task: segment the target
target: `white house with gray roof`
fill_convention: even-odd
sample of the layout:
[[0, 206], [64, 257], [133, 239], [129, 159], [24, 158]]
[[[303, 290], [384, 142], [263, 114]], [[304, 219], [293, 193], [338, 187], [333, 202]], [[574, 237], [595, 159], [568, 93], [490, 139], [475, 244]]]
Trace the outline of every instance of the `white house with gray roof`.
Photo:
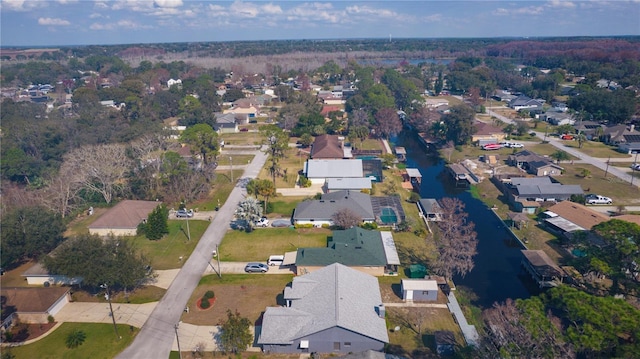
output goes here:
[[284, 289], [284, 299], [287, 304], [283, 307], [268, 307], [264, 313], [262, 327], [257, 342], [265, 353], [334, 353], [338, 354], [370, 350], [381, 351], [389, 340], [384, 316], [385, 311], [380, 292], [377, 278], [339, 264], [335, 263], [317, 271], [294, 278], [290, 286]]
[[322, 195], [321, 200], [312, 200], [304, 201], [298, 204], [294, 212], [293, 219], [293, 224], [312, 224], [317, 227], [324, 225], [333, 225], [332, 215], [343, 208], [348, 208], [362, 218], [362, 222], [374, 222], [376, 219], [370, 195], [357, 191], [337, 191]]

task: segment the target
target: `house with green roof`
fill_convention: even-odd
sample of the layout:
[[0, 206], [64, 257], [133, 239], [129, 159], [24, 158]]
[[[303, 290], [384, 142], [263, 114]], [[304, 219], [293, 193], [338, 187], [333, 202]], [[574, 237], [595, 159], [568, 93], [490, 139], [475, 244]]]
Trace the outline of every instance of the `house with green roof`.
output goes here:
[[368, 274], [376, 276], [382, 276], [386, 274], [396, 274], [400, 263], [392, 232], [367, 230], [359, 227], [355, 227], [345, 230], [336, 230], [327, 241], [327, 247], [321, 248], [314, 247], [306, 248], [299, 248], [296, 255], [296, 269], [298, 276], [318, 270], [334, 263], [339, 263]]

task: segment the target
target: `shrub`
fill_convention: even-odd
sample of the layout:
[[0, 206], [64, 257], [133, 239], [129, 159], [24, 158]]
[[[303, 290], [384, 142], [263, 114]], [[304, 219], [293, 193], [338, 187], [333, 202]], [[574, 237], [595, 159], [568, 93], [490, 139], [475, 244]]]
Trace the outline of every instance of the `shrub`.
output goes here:
[[201, 302], [200, 307], [204, 309], [206, 309], [210, 307], [209, 299], [207, 297], [203, 296], [201, 299]]
[[368, 221], [367, 223], [363, 223], [361, 226], [361, 228], [371, 230], [377, 229], [378, 227], [377, 223], [373, 222], [369, 223]]
[[214, 292], [212, 290], [208, 290], [204, 295], [204, 299], [205, 298], [209, 299], [214, 297]]
[[298, 229], [303, 228], [312, 228], [315, 226], [312, 224], [296, 224], [295, 223], [294, 228]]
[[48, 323], [54, 323], [55, 321], [54, 317], [51, 315], [50, 315], [47, 317]]
[[416, 203], [421, 199], [420, 194], [419, 194], [416, 192], [411, 192], [410, 197], [409, 195], [408, 201], [411, 203]]

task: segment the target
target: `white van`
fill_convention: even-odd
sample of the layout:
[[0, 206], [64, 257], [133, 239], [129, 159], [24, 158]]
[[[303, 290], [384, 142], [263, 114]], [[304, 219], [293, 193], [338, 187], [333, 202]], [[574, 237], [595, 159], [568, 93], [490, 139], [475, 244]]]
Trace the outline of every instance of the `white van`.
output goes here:
[[271, 255], [268, 260], [267, 263], [269, 266], [281, 266], [283, 263], [284, 259], [284, 255]]

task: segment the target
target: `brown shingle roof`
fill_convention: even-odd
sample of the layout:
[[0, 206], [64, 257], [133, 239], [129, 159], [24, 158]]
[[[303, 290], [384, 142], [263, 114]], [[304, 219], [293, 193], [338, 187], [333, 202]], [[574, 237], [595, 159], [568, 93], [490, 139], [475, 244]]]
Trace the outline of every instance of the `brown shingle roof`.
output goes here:
[[612, 219], [606, 215], [593, 210], [583, 205], [569, 201], [562, 201], [551, 207], [548, 210], [557, 214], [561, 217], [585, 229], [589, 229], [598, 224]]
[[70, 287], [40, 287], [36, 288], [30, 287], [19, 287], [15, 288], [2, 288], [2, 297], [7, 299], [3, 307], [10, 306], [15, 308], [17, 312], [30, 313], [42, 313], [50, 309], [53, 304], [70, 290]]
[[142, 221], [148, 217], [149, 213], [163, 202], [152, 201], [124, 200], [113, 207], [106, 212], [88, 227], [93, 229], [106, 228], [114, 228], [133, 229], [137, 227]]
[[477, 130], [475, 134], [476, 135], [485, 135], [502, 134], [503, 132], [502, 128], [494, 126], [490, 124], [482, 122], [476, 122], [475, 126]]
[[324, 134], [316, 137], [313, 143], [311, 153], [311, 159], [340, 159], [344, 158], [344, 152], [339, 139], [337, 135], [328, 135]]

